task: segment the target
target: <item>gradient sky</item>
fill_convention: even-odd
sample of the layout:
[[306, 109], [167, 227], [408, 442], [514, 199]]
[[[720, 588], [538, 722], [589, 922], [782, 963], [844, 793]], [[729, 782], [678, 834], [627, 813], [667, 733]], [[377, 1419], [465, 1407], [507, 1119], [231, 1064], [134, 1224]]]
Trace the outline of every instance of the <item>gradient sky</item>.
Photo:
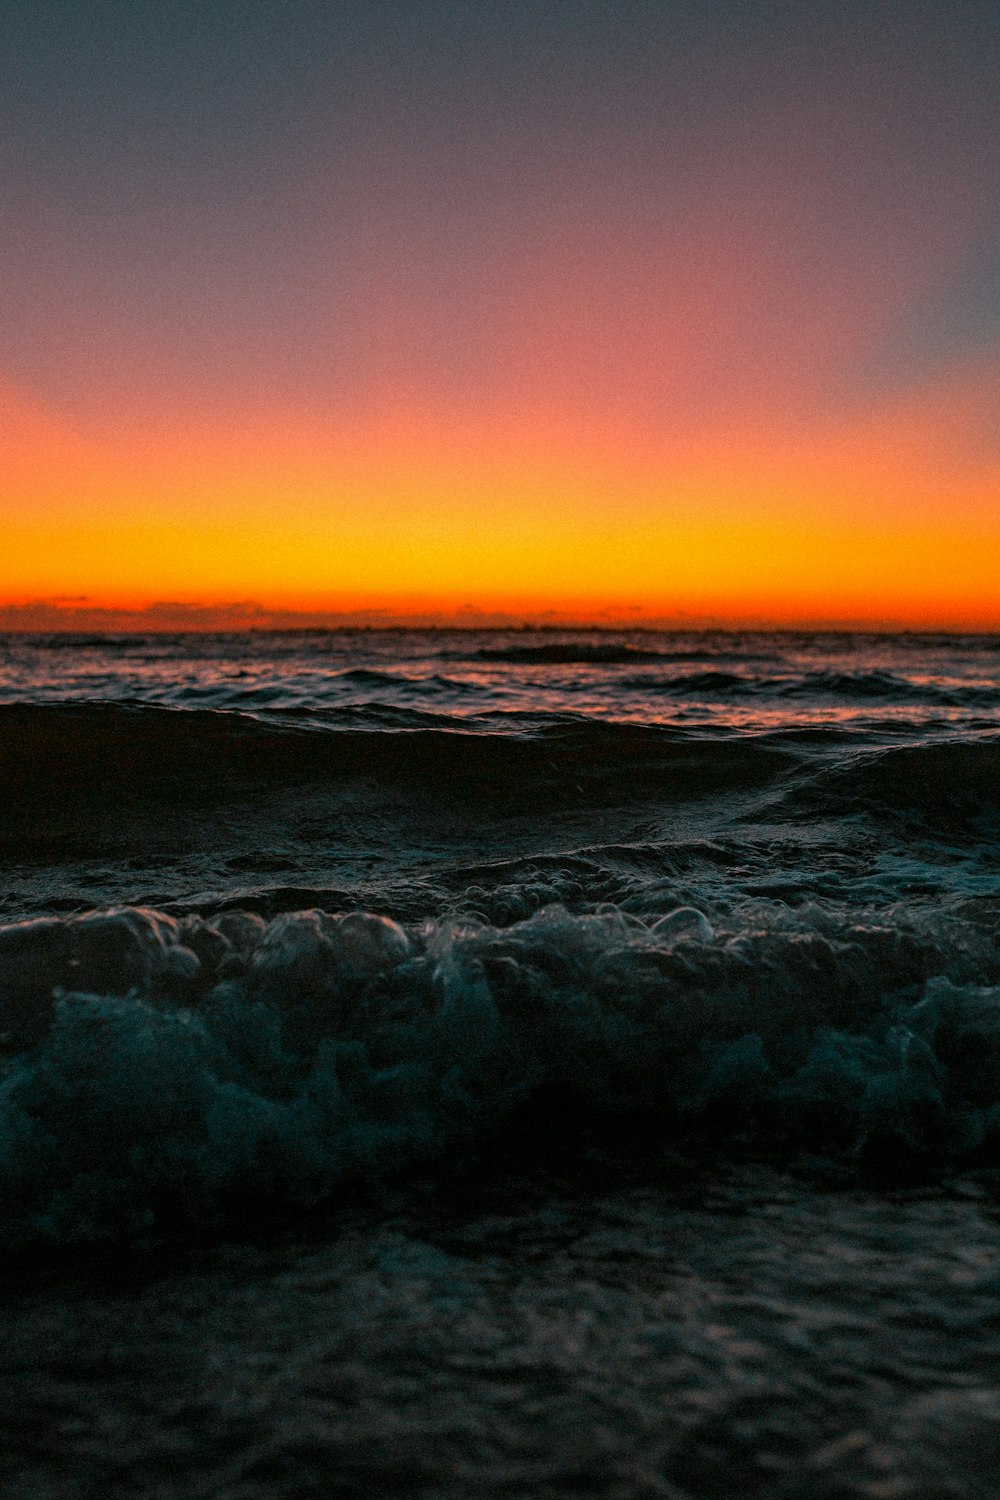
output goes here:
[[788, 3], [490, 0], [248, 0], [244, 2], [3, 0], [0, 24], [0, 624], [68, 618], [74, 609], [257, 604], [265, 611], [502, 611], [582, 619], [761, 620], [1000, 626], [1000, 8], [993, 4]]

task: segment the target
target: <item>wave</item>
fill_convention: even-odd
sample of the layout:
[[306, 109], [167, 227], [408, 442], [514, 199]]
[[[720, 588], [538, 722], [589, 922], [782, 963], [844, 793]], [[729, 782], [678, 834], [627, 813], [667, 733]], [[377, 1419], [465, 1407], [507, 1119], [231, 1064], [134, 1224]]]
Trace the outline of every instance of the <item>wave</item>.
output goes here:
[[854, 920], [812, 908], [746, 926], [714, 926], [695, 908], [681, 908], [644, 920], [612, 907], [577, 916], [554, 906], [509, 927], [442, 921], [405, 927], [375, 913], [298, 911], [269, 922], [240, 910], [180, 920], [137, 907], [0, 927], [4, 1061], [0, 1073], [0, 1235], [8, 1247], [160, 1234], [173, 1230], [222, 1231], [247, 1211], [310, 1209], [361, 1183], [420, 1167], [432, 1173], [503, 1139], [528, 1109], [543, 1110], [547, 1132], [571, 1131], [581, 1111], [592, 1127], [625, 1116], [656, 1138], [694, 1130], [723, 1151], [752, 1135], [775, 1151], [856, 1162], [873, 1152], [940, 1162], [995, 1152], [1000, 1139], [1000, 953], [993, 935], [957, 921], [920, 924], [894, 913]]
[[[150, 637], [131, 634], [76, 633], [28, 634], [0, 632], [0, 649], [10, 650], [14, 649], [64, 653], [85, 652], [95, 650], [112, 652], [123, 651], [130, 653], [147, 642]], [[175, 643], [179, 637], [163, 637], [165, 643]]]
[[484, 647], [470, 654], [470, 659], [488, 662], [529, 665], [614, 665], [670, 659], [671, 653], [656, 649], [609, 642], [550, 642], [545, 644]]
[[473, 692], [479, 691], [474, 685], [438, 674], [416, 676], [369, 668], [355, 667], [329, 674], [325, 680], [332, 684], [341, 683], [354, 686], [378, 688], [432, 690], [443, 690], [450, 693]]
[[918, 706], [984, 708], [1000, 706], [1000, 685], [953, 683], [916, 682], [888, 671], [860, 672], [838, 672], [826, 670], [797, 675], [767, 676], [721, 670], [707, 670], [669, 675], [650, 672], [624, 679], [619, 686], [649, 694], [681, 697], [706, 696], [723, 701], [744, 698], [783, 700], [810, 699], [833, 699], [873, 701], [910, 707]]
[[764, 685], [786, 697], [805, 696], [828, 696], [861, 699], [873, 699], [910, 705], [923, 704], [938, 706], [994, 706], [1000, 703], [1000, 685], [916, 681], [889, 671], [850, 672], [820, 671], [808, 674], [797, 680]]
[[787, 804], [841, 812], [899, 815], [941, 826], [959, 826], [970, 820], [1000, 814], [1000, 736], [995, 733], [852, 753], [789, 793]]
[[436, 674], [417, 676], [369, 668], [352, 668], [340, 671], [325, 671], [318, 681], [313, 671], [283, 673], [263, 683], [240, 681], [248, 673], [192, 684], [184, 683], [164, 689], [158, 685], [150, 706], [203, 707], [252, 711], [256, 709], [288, 709], [321, 705], [324, 701], [335, 706], [338, 699], [351, 698], [359, 691], [398, 697], [484, 698], [488, 696], [480, 686]]
[[839, 726], [800, 727], [765, 733], [707, 732], [671, 725], [646, 725], [555, 713], [496, 713], [469, 718], [396, 705], [365, 704], [325, 709], [303, 707], [243, 712], [90, 702], [63, 704], [0, 704], [0, 777], [7, 792], [0, 814], [0, 835], [22, 842], [64, 823], [71, 812], [85, 823], [111, 819], [123, 836], [133, 813], [159, 806], [219, 805], [254, 795], [254, 790], [363, 784], [382, 797], [394, 787], [419, 792], [434, 817], [462, 802], [534, 814], [557, 808], [602, 808], [649, 800], [674, 805], [731, 792], [775, 795], [783, 818], [824, 815], [896, 818], [953, 828], [1000, 812], [1000, 736], [993, 730], [897, 744], [873, 743]]
[[536, 804], [541, 794], [574, 801], [586, 794], [598, 800], [644, 790], [685, 798], [728, 786], [765, 784], [797, 761], [796, 753], [762, 737], [704, 736], [678, 728], [614, 722], [567, 714], [497, 714], [475, 721], [392, 706], [366, 705], [336, 709], [244, 713], [88, 702], [76, 704], [0, 704], [0, 774], [9, 788], [32, 788], [32, 797], [66, 799], [106, 788], [141, 796], [174, 795], [182, 778], [188, 795], [217, 790], [220, 781], [265, 779], [272, 784], [357, 776], [376, 777], [384, 784], [403, 782], [446, 785], [453, 795], [474, 787]]
[[724, 698], [767, 692], [770, 685], [767, 680], [723, 670], [706, 670], [697, 672], [685, 672], [669, 676], [650, 672], [624, 679], [620, 685], [624, 688], [648, 693], [685, 697], [707, 694]]

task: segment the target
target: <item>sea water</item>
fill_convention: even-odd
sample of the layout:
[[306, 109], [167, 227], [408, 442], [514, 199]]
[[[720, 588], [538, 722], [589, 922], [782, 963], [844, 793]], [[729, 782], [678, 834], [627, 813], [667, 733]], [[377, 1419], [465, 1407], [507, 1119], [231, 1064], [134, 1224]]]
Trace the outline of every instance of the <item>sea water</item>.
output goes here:
[[1, 1480], [10, 1496], [744, 1496], [990, 1497], [1000, 1492], [1000, 638], [983, 636], [376, 630], [348, 632], [0, 638], [0, 1238], [5, 1256]]

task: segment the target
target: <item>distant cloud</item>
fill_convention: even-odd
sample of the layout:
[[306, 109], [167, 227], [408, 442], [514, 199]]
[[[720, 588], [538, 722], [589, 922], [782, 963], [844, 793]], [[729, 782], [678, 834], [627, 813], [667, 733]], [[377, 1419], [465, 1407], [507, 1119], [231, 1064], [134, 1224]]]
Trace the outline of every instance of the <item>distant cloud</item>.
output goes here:
[[61, 596], [18, 603], [0, 603], [0, 633], [47, 634], [92, 634], [202, 632], [231, 632], [255, 630], [320, 630], [410, 628], [507, 629], [527, 627], [613, 629], [626, 624], [668, 628], [709, 623], [709, 616], [702, 621], [681, 611], [638, 618], [640, 606], [625, 604], [619, 607], [567, 606], [563, 608], [488, 609], [469, 603], [456, 608], [374, 607], [340, 611], [301, 611], [270, 609], [254, 601], [207, 603], [184, 601], [156, 601], [134, 608], [100, 606], [86, 596], [75, 598]]
[[[155, 601], [138, 608], [110, 607], [97, 604], [86, 596], [73, 597], [59, 596], [18, 603], [0, 604], [0, 632], [40, 634], [59, 633], [229, 632], [250, 630], [345, 629], [443, 625], [486, 627], [519, 625], [537, 614], [485, 610], [470, 603], [456, 609], [425, 610], [377, 607], [339, 611], [301, 611], [270, 609], [256, 602], [202, 603], [186, 601]], [[547, 612], [551, 621], [557, 619], [557, 612]], [[562, 618], [575, 618], [568, 612]]]

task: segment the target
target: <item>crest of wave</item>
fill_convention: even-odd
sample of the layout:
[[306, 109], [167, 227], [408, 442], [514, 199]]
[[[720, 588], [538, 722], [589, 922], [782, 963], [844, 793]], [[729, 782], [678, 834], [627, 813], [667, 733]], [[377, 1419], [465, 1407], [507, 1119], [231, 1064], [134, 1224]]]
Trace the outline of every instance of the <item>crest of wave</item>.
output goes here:
[[574, 1121], [628, 1112], [638, 1128], [664, 1134], [697, 1128], [721, 1144], [752, 1135], [772, 1149], [852, 1158], [876, 1145], [934, 1158], [984, 1152], [1000, 1133], [1000, 987], [994, 942], [961, 922], [919, 925], [892, 911], [864, 921], [813, 908], [715, 924], [690, 906], [645, 920], [609, 906], [577, 916], [556, 905], [507, 928], [449, 919], [407, 929], [378, 914], [302, 911], [269, 922], [242, 911], [182, 921], [137, 908], [0, 927], [0, 1002], [5, 1053], [0, 1078], [0, 1232], [8, 1244], [137, 1236], [179, 1225], [210, 1230], [254, 1209], [302, 1208], [332, 1199], [346, 1186], [475, 1151], [530, 1104], [543, 1111], [547, 1131], [573, 1141]]

